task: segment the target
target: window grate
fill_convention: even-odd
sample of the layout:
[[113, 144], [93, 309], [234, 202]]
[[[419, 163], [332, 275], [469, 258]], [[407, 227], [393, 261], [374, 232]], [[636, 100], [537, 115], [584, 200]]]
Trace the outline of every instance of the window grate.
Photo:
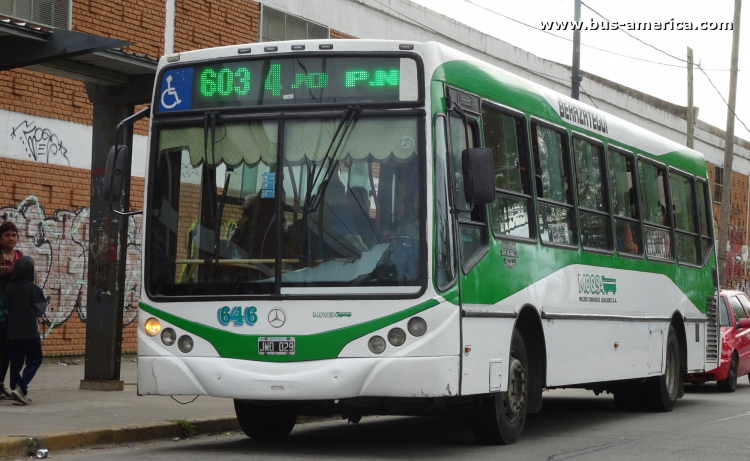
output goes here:
[[262, 5], [261, 16], [261, 42], [268, 42], [290, 40], [317, 39], [327, 39], [330, 35], [328, 27], [312, 22], [300, 17], [293, 15]]
[[0, 14], [12, 17], [16, 19], [27, 21], [33, 24], [62, 29], [70, 29], [71, 0], [0, 0]]
[[717, 203], [721, 203], [722, 198], [723, 180], [723, 167], [714, 166], [714, 175], [713, 179], [714, 181], [713, 198], [713, 202]]
[[718, 366], [720, 348], [719, 321], [718, 316], [717, 301], [716, 297], [709, 297], [707, 300], [707, 307], [706, 311], [707, 321], [706, 344], [706, 363], [716, 363]]

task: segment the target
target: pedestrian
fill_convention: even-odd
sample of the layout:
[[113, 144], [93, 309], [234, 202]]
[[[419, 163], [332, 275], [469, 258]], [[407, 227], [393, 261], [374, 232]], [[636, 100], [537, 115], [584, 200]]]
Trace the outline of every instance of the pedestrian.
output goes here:
[[[8, 332], [10, 355], [10, 385], [12, 389], [11, 393], [14, 399], [23, 405], [29, 404], [31, 400], [27, 397], [29, 384], [43, 361], [38, 318], [44, 314], [47, 304], [42, 289], [34, 283], [34, 262], [29, 256], [23, 256], [16, 261], [9, 283], [5, 291], [5, 302], [8, 312]], [[21, 373], [23, 367], [23, 376]]]
[[2, 255], [2, 260], [0, 263], [0, 400], [13, 400], [12, 396], [5, 386], [5, 380], [9, 366], [9, 361], [7, 309], [4, 305], [4, 296], [5, 288], [10, 280], [10, 276], [15, 263], [23, 254], [15, 248], [18, 242], [18, 230], [14, 223], [6, 220], [0, 227], [0, 248]]

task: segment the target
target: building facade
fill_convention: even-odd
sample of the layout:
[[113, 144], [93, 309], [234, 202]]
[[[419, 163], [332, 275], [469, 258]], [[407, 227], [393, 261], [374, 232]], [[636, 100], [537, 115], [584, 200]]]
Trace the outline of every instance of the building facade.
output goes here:
[[[252, 42], [312, 38], [361, 38], [439, 41], [555, 90], [569, 94], [569, 67], [540, 58], [408, 1], [381, 2], [373, 0], [270, 0], [266, 2], [215, 0], [55, 0], [39, 10], [31, 0], [9, 0], [0, 2], [0, 16], [134, 42], [124, 50], [152, 58], [193, 49]], [[0, 72], [0, 167], [5, 179], [0, 185], [0, 219], [16, 222], [21, 234], [18, 248], [36, 260], [38, 281], [51, 303], [43, 328], [44, 355], [75, 355], [84, 354], [89, 243], [89, 196], [102, 187], [101, 176], [91, 171], [92, 107], [82, 83], [25, 69]], [[587, 92], [599, 108], [678, 142], [685, 143], [685, 109], [596, 76], [584, 73]], [[735, 148], [727, 286], [750, 291], [750, 271], [748, 265], [750, 143], [737, 138]], [[123, 326], [123, 352], [135, 352], [137, 346], [135, 330], [141, 279], [140, 271], [142, 216], [131, 217], [128, 239], [128, 269]], [[724, 151], [723, 131], [699, 121], [696, 127], [696, 148], [705, 154], [715, 202], [719, 202], [722, 185], [714, 183], [714, 171], [720, 171]], [[148, 123], [141, 121], [135, 125], [132, 201], [137, 209], [143, 198]], [[714, 203], [715, 220], [719, 215], [719, 204]], [[189, 232], [190, 223], [184, 224], [182, 231]]]

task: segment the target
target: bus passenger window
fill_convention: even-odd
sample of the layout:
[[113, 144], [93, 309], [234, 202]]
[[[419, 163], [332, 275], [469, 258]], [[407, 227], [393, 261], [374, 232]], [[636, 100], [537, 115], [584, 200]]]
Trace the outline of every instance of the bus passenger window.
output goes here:
[[581, 229], [581, 242], [583, 247], [604, 250], [611, 250], [610, 237], [610, 220], [607, 201], [605, 199], [603, 150], [601, 146], [593, 144], [578, 138], [574, 138], [573, 143], [577, 182], [577, 187]]
[[641, 191], [641, 207], [643, 215], [646, 245], [646, 254], [652, 257], [664, 259], [674, 259], [671, 238], [671, 225], [667, 211], [669, 206], [665, 192], [666, 188], [665, 183], [666, 169], [640, 160], [638, 164], [639, 180]]
[[700, 238], [696, 224], [695, 206], [696, 202], [694, 197], [693, 178], [681, 174], [673, 171], [670, 176], [674, 206], [674, 218], [676, 234], [676, 249], [678, 261], [684, 263], [695, 264], [699, 264], [700, 242]]
[[700, 217], [702, 241], [702, 250], [703, 260], [706, 261], [713, 247], [713, 240], [710, 233], [712, 226], [710, 203], [710, 199], [708, 196], [708, 189], [705, 181], [699, 179], [697, 183], [698, 190], [697, 195], [698, 209]]
[[507, 236], [526, 238], [532, 238], [533, 213], [531, 205], [531, 185], [529, 179], [528, 160], [523, 119], [510, 116], [485, 104], [482, 109], [484, 140], [485, 146], [492, 151], [496, 197], [490, 208], [490, 220], [494, 235], [498, 237]]
[[532, 124], [532, 141], [535, 164], [535, 175], [537, 199], [539, 203], [539, 232], [543, 242], [572, 246], [577, 245], [575, 226], [575, 216], [570, 192], [567, 141], [565, 135], [552, 129]]
[[610, 185], [610, 194], [613, 212], [615, 216], [615, 241], [617, 250], [619, 254], [641, 255], [643, 250], [641, 239], [640, 224], [637, 210], [634, 160], [632, 155], [609, 149], [608, 162]]

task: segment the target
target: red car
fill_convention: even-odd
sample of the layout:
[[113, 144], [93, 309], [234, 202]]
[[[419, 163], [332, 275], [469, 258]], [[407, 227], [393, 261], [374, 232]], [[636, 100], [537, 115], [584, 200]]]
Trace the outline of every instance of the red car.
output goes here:
[[720, 391], [725, 392], [735, 392], [738, 377], [750, 374], [750, 301], [745, 293], [740, 291], [721, 290], [720, 295], [719, 309], [722, 341], [720, 366], [704, 373], [696, 373], [687, 375], [684, 381], [699, 384], [715, 380]]

